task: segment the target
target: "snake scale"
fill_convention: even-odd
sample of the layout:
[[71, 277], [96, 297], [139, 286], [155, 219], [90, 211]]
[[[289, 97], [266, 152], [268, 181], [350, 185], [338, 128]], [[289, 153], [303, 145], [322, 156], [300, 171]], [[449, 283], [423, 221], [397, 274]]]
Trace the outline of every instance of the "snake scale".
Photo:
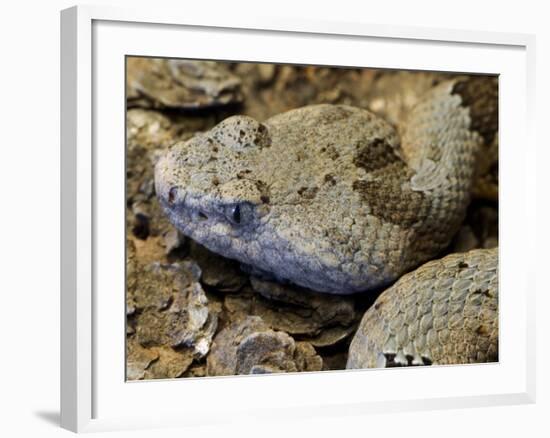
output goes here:
[[395, 366], [489, 362], [498, 361], [498, 248], [473, 250], [467, 253], [452, 254], [441, 259], [429, 262], [412, 272], [404, 275], [391, 287], [382, 293], [365, 314], [350, 346], [347, 368], [391, 367]]
[[[321, 292], [341, 295], [382, 289], [437, 255], [447, 246], [463, 220], [469, 203], [480, 149], [498, 140], [498, 82], [496, 78], [472, 76], [449, 80], [434, 86], [411, 111], [405, 123], [397, 129], [367, 110], [343, 105], [312, 105], [282, 113], [261, 122], [246, 116], [229, 117], [210, 130], [173, 146], [155, 165], [155, 182], [157, 195], [170, 221], [183, 233], [215, 252], [249, 266], [257, 273]], [[380, 350], [368, 354], [364, 351], [349, 359], [349, 367], [389, 364], [443, 363], [454, 360], [491, 359], [493, 346], [478, 353], [458, 352], [453, 356], [443, 347], [425, 354], [420, 347], [410, 348], [413, 333], [403, 341], [403, 316], [390, 323], [395, 337], [352, 341], [352, 352], [370, 347]], [[379, 298], [408, 296], [404, 289], [414, 290], [415, 305], [423, 309], [434, 297], [414, 284], [430, 271], [427, 266], [405, 277]], [[387, 317], [395, 308], [385, 303], [380, 309], [381, 314], [367, 313], [358, 334], [380, 321], [378, 328], [387, 326]], [[429, 269], [440, 269], [435, 278], [454, 278], [456, 266], [449, 267], [444, 260]], [[449, 298], [454, 292], [451, 280], [429, 283]], [[459, 311], [450, 305], [431, 308], [433, 312], [452, 308], [445, 317], [456, 319]], [[487, 300], [460, 296], [479, 309]], [[475, 282], [476, 276], [469, 267], [462, 282]], [[497, 326], [494, 320], [482, 326], [492, 334]], [[447, 338], [451, 343], [455, 332], [450, 330]], [[429, 330], [428, 325], [420, 325], [418, 330]], [[412, 313], [398, 307], [408, 318]], [[437, 332], [444, 339], [448, 332]], [[476, 253], [474, 260], [484, 257]], [[427, 315], [419, 311], [417, 318]]]

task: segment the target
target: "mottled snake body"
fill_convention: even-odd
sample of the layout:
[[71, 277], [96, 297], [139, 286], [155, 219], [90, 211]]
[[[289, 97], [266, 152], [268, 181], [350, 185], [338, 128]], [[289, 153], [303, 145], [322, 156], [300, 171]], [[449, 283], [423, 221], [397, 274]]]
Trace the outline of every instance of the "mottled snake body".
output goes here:
[[466, 78], [444, 82], [432, 89], [411, 112], [399, 135], [390, 125], [366, 110], [338, 105], [314, 105], [277, 115], [262, 123], [245, 116], [230, 117], [208, 132], [176, 145], [157, 162], [155, 179], [157, 194], [169, 218], [184, 233], [213, 251], [251, 266], [276, 278], [318, 291], [339, 294], [360, 292], [391, 283], [404, 273], [432, 258], [447, 246], [463, 219], [469, 202], [478, 151], [485, 142], [492, 142], [497, 132], [496, 82], [491, 78]]
[[350, 346], [347, 368], [391, 367], [395, 366], [489, 362], [498, 361], [498, 248], [486, 250], [482, 249], [460, 254], [452, 254], [439, 260], [429, 262], [412, 272], [404, 275], [390, 288], [383, 292], [365, 314]]

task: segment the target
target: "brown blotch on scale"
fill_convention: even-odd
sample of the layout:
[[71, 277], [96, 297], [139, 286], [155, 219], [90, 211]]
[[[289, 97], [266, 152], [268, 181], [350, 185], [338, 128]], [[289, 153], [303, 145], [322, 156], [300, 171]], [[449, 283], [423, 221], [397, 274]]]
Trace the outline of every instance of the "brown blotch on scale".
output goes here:
[[242, 179], [246, 177], [246, 175], [251, 173], [251, 170], [247, 169], [246, 169], [238, 172], [236, 176], [238, 180], [239, 179]]
[[271, 145], [271, 138], [269, 135], [268, 130], [265, 125], [261, 124], [260, 124], [258, 128], [257, 127], [256, 135], [254, 139], [254, 143], [258, 146], [263, 147], [270, 147]]
[[486, 297], [490, 297], [491, 295], [491, 294], [489, 290], [484, 290], [478, 289], [474, 291], [473, 290], [472, 295], [482, 295]]
[[331, 108], [327, 106], [327, 108], [323, 108], [319, 113], [318, 118], [318, 122], [321, 124], [331, 124], [347, 118], [352, 115], [352, 111], [344, 107], [340, 106], [336, 106]]
[[357, 152], [354, 158], [353, 162], [355, 166], [363, 168], [368, 172], [382, 168], [399, 160], [399, 157], [395, 154], [394, 149], [386, 140], [377, 138], [370, 142], [361, 141], [356, 144]]
[[266, 191], [268, 187], [266, 183], [264, 181], [260, 180], [256, 180], [255, 184], [257, 188], [260, 192], [262, 192]]
[[330, 159], [335, 160], [337, 160], [340, 156], [339, 152], [338, 152], [334, 146], [334, 145], [331, 144], [326, 147], [326, 152]]
[[484, 141], [485, 145], [490, 145], [493, 141], [498, 132], [498, 78], [494, 77], [485, 77], [481, 76], [468, 78], [457, 82], [453, 87], [451, 93], [460, 95], [462, 102], [462, 106], [469, 108], [471, 121], [471, 129], [479, 133]]
[[330, 183], [331, 185], [335, 185], [336, 183], [336, 181], [333, 175], [331, 174], [326, 174], [324, 177], [324, 182], [326, 183]]
[[399, 162], [387, 168], [387, 171], [381, 172], [375, 180], [355, 180], [352, 184], [353, 190], [357, 192], [365, 203], [370, 209], [370, 214], [377, 217], [386, 222], [408, 228], [430, 213], [431, 203], [430, 199], [421, 192], [415, 191], [406, 186], [407, 174], [403, 172], [396, 171], [395, 167], [405, 166]]
[[255, 183], [256, 187], [261, 194], [260, 199], [264, 204], [268, 204], [270, 200], [269, 195], [269, 187], [264, 181], [258, 180]]
[[301, 196], [306, 199], [314, 199], [317, 193], [318, 189], [317, 187], [302, 187], [296, 191]]

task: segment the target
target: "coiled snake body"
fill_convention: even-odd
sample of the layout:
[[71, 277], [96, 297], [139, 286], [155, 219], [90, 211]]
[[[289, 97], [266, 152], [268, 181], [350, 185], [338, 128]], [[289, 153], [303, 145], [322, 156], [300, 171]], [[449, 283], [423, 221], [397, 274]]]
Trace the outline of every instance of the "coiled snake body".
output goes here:
[[412, 272], [404, 275], [390, 288], [381, 294], [373, 306], [366, 312], [350, 346], [347, 368], [391, 367], [395, 366], [489, 362], [498, 360], [498, 248], [488, 250], [480, 249], [461, 254], [452, 254], [439, 260], [429, 262]]

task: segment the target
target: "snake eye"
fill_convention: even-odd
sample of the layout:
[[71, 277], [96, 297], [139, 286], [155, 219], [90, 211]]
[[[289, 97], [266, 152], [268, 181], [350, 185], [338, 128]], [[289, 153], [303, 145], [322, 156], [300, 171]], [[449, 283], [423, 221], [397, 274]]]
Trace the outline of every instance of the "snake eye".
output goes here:
[[232, 218], [234, 223], [240, 224], [241, 220], [241, 216], [240, 207], [241, 206], [237, 205], [233, 207], [232, 212]]
[[252, 206], [246, 203], [242, 204], [234, 204], [230, 205], [225, 208], [225, 215], [228, 221], [235, 225], [244, 225], [248, 223], [252, 219], [253, 215]]

